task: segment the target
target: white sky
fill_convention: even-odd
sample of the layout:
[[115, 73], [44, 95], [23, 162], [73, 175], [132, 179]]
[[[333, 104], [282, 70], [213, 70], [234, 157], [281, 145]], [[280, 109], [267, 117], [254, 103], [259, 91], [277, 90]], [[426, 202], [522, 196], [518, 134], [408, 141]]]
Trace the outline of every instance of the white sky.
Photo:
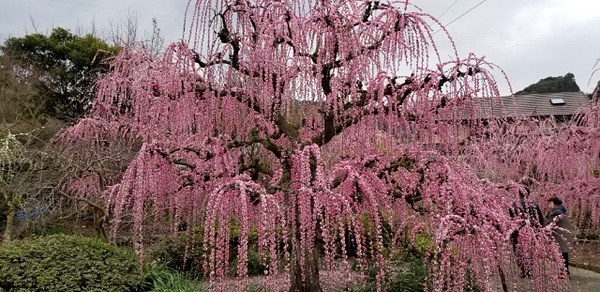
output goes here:
[[[596, 59], [600, 58], [600, 0], [411, 0], [446, 25], [481, 2], [475, 9], [455, 21], [447, 27], [457, 46], [461, 57], [473, 52], [500, 66], [508, 75], [515, 92], [547, 76], [562, 76], [569, 72], [574, 73], [578, 84], [584, 92], [590, 93], [600, 77], [600, 73], [596, 74], [588, 85]], [[94, 22], [98, 35], [107, 37], [111, 26], [122, 25], [128, 15], [137, 15], [140, 36], [151, 31], [151, 18], [156, 18], [167, 43], [181, 38], [183, 16], [187, 0], [110, 0], [94, 1], [72, 0], [0, 0], [0, 42], [10, 36], [20, 36], [37, 31], [45, 33], [57, 26], [68, 28], [75, 32], [77, 28], [89, 29]], [[500, 82], [501, 94], [509, 94], [505, 82]], [[439, 45], [443, 49], [448, 47], [443, 40]]]

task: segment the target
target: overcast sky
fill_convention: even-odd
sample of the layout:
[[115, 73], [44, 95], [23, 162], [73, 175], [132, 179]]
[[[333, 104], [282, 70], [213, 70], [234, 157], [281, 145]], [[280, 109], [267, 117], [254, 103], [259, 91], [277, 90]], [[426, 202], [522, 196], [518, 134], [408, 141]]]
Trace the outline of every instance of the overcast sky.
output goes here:
[[[588, 82], [596, 61], [600, 56], [600, 0], [413, 0], [412, 2], [439, 19], [444, 24], [450, 23], [447, 27], [457, 46], [460, 57], [472, 52], [505, 69], [515, 92], [548, 76], [562, 76], [569, 72], [574, 73], [578, 84], [584, 92], [589, 93], [600, 78], [600, 72], [595, 75], [590, 86]], [[0, 0], [0, 42], [10, 36], [22, 36], [36, 31], [46, 33], [58, 26], [75, 30], [79, 29], [88, 30], [94, 25], [98, 35], [109, 36], [111, 27], [122, 26], [128, 15], [136, 15], [139, 25], [139, 35], [148, 34], [152, 29], [152, 18], [156, 18], [167, 42], [180, 39], [183, 25], [183, 16], [187, 0], [110, 0], [94, 1], [72, 0]], [[500, 80], [501, 94], [509, 94], [508, 87]], [[446, 42], [440, 40], [441, 49], [448, 47]]]

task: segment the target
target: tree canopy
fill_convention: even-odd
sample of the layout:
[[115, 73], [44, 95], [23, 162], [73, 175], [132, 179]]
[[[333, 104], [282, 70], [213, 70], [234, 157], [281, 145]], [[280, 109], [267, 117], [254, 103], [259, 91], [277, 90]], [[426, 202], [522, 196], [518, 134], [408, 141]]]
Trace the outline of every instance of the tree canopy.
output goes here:
[[575, 80], [575, 76], [571, 73], [568, 73], [564, 76], [552, 77], [552, 76], [541, 79], [536, 83], [532, 84], [528, 86], [522, 90], [515, 93], [515, 95], [533, 94], [540, 93], [546, 93], [569, 92], [579, 92], [580, 89]]
[[[92, 114], [56, 137], [75, 156], [82, 154], [77, 149], [108, 149], [120, 138], [141, 143], [133, 160], [110, 180], [97, 168], [85, 168], [64, 187], [74, 196], [101, 198], [110, 217], [113, 239], [124, 227], [132, 230], [141, 256], [151, 228], [166, 221], [173, 229], [201, 227], [205, 257], [203, 269], [215, 284], [227, 275], [229, 258], [236, 257], [240, 291], [245, 289], [250, 231], [257, 230], [259, 255], [265, 260], [269, 278], [281, 272], [280, 263], [285, 262], [290, 291], [321, 291], [319, 270], [342, 267], [348, 271], [353, 257], [361, 268], [367, 261], [376, 265], [378, 283], [383, 283], [387, 252], [400, 249], [419, 250], [430, 270], [427, 286], [434, 291], [463, 291], [470, 280], [486, 291], [516, 275], [513, 248], [507, 238], [520, 228], [519, 244], [532, 255], [529, 264], [534, 272], [533, 286], [559, 292], [567, 284], [557, 277], [563, 272], [561, 256], [547, 235], [509, 216], [508, 209], [523, 187], [508, 179], [500, 182], [483, 177], [476, 170], [494, 172], [485, 165], [476, 169], [466, 163], [465, 138], [487, 137], [479, 120], [480, 97], [500, 98], [493, 74], [495, 66], [474, 54], [442, 60], [433, 37], [435, 19], [405, 1], [387, 2], [374, 1], [236, 0], [188, 1], [187, 40], [170, 44], [161, 57], [140, 46], [127, 46], [111, 62], [111, 70], [99, 80]], [[472, 146], [472, 160], [485, 164], [476, 156], [489, 150]], [[231, 224], [239, 226], [237, 241], [231, 246]], [[132, 218], [132, 224], [122, 224], [125, 218]]]
[[64, 119], [70, 119], [80, 117], [90, 106], [94, 94], [92, 88], [96, 79], [109, 68], [104, 60], [119, 50], [118, 46], [112, 46], [91, 34], [81, 36], [73, 33], [66, 29], [57, 27], [48, 35], [37, 33], [27, 35], [23, 37], [9, 37], [1, 47], [3, 58], [10, 58], [19, 62], [19, 67], [12, 67], [15, 78], [27, 77], [35, 70], [38, 75], [40, 100], [43, 101], [45, 114]]

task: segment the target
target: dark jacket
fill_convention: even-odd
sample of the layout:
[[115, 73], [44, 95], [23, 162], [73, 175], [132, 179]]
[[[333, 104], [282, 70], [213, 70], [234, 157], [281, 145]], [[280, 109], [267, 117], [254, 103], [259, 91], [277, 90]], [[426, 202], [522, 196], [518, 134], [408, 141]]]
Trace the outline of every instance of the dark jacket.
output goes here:
[[524, 220], [524, 222], [528, 222], [534, 227], [542, 227], [544, 222], [542, 213], [540, 208], [538, 204], [532, 201], [527, 201], [524, 197], [520, 197], [518, 201], [514, 202], [509, 212], [510, 217], [515, 218], [519, 218]]
[[556, 226], [553, 230], [553, 236], [555, 240], [559, 245], [560, 249], [562, 253], [567, 253], [571, 251], [574, 239], [573, 232], [573, 228], [569, 219], [566, 208], [562, 205], [557, 205], [547, 214], [546, 219], [548, 220], [548, 224], [556, 220]]

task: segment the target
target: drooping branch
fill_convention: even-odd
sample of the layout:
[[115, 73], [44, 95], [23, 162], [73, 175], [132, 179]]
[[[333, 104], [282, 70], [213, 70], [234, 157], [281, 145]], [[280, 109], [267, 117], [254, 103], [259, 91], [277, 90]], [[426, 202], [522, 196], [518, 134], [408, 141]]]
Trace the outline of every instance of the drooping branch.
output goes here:
[[[260, 32], [250, 10], [233, 8], [240, 5], [245, 8], [249, 3], [236, 2], [235, 4], [225, 7], [224, 11], [216, 15], [221, 21], [221, 27], [218, 33], [218, 38], [221, 43], [230, 45], [232, 49], [228, 60], [223, 59], [221, 53], [217, 54], [215, 60], [203, 62], [198, 54], [194, 52], [194, 60], [202, 68], [219, 64], [228, 65], [236, 71], [253, 78], [261, 78], [263, 82], [271, 82], [273, 86], [273, 93], [277, 95], [282, 94], [286, 83], [277, 73], [272, 72], [268, 81], [265, 72], [241, 68], [239, 60], [242, 43], [239, 37], [235, 35], [228, 26], [226, 19], [226, 13], [247, 13], [251, 26], [252, 39], [256, 42], [256, 35]], [[315, 73], [320, 71], [321, 81], [321, 87], [326, 97], [331, 98], [332, 88], [331, 84], [334, 70], [358, 57], [380, 49], [386, 39], [408, 25], [408, 21], [404, 21], [401, 13], [397, 12], [396, 22], [393, 29], [386, 31], [372, 44], [364, 46], [355, 53], [350, 53], [344, 56], [340, 56], [340, 40], [336, 36], [333, 54], [332, 61], [323, 63], [320, 70], [314, 70]], [[294, 44], [294, 37], [291, 24], [292, 18], [291, 12], [287, 8], [284, 19], [286, 26], [285, 35], [280, 36], [276, 35], [273, 44], [274, 48], [284, 43], [292, 48], [294, 56], [301, 57], [309, 57], [315, 65], [318, 61], [321, 40], [317, 39], [317, 46], [313, 53], [299, 52]], [[347, 24], [340, 24], [345, 27], [338, 29], [342, 31], [355, 28], [359, 25], [376, 25], [371, 18], [373, 11], [392, 9], [394, 8], [374, 0], [365, 6], [365, 11], [362, 22], [351, 22]], [[233, 95], [240, 102], [250, 107], [256, 112], [260, 114], [264, 113], [258, 104], [256, 98], [252, 98], [226, 90], [219, 90], [215, 92], [216, 96]], [[324, 129], [326, 142], [339, 131], [335, 129], [333, 117], [330, 115], [325, 117]], [[281, 116], [276, 115], [275, 122], [281, 133], [293, 139], [298, 135], [294, 131], [281, 122]], [[324, 21], [324, 25], [332, 29], [340, 25], [326, 16], [315, 19], [316, 22]], [[275, 96], [271, 106], [275, 107], [281, 97]], [[279, 111], [275, 108], [271, 108], [273, 114]]]
[[53, 189], [56, 193], [65, 198], [70, 200], [83, 202], [91, 207], [101, 215], [98, 220], [94, 222], [97, 226], [95, 226], [99, 236], [100, 236], [104, 239], [108, 239], [108, 235], [105, 228], [104, 224], [108, 222], [109, 217], [107, 213], [104, 208], [86, 198], [79, 196], [72, 196], [63, 191], [57, 189]]
[[280, 147], [273, 143], [270, 139], [258, 137], [258, 133], [254, 133], [250, 140], [244, 141], [233, 141], [226, 146], [229, 148], [235, 148], [248, 146], [257, 144], [262, 145], [265, 149], [269, 151], [276, 157], [280, 159], [282, 158], [282, 151]]
[[251, 171], [251, 179], [255, 181], [258, 180], [259, 173], [260, 174], [264, 174], [269, 176], [273, 176], [274, 172], [274, 171], [270, 169], [268, 165], [257, 162], [254, 162], [240, 167], [239, 172], [241, 174], [247, 171]]
[[[376, 108], [369, 108], [372, 102], [380, 102], [379, 98], [380, 94], [378, 91], [368, 91], [360, 88], [360, 100], [346, 102], [343, 106], [344, 112], [348, 112], [349, 109], [354, 109], [361, 114], [349, 113], [339, 121], [336, 120], [332, 111], [325, 113], [324, 122], [325, 123], [323, 132], [316, 135], [310, 141], [319, 145], [325, 145], [345, 129], [360, 122], [363, 117], [370, 116], [395, 114], [400, 115], [400, 110], [406, 99], [414, 92], [428, 88], [435, 88], [441, 92], [444, 85], [463, 77], [473, 76], [481, 72], [479, 68], [475, 67], [470, 67], [465, 71], [457, 70], [455, 74], [450, 75], [444, 74], [435, 79], [428, 75], [420, 83], [416, 83], [413, 76], [406, 78], [404, 82], [399, 84], [395, 83], [396, 78], [391, 78], [391, 83], [387, 85], [383, 91], [383, 96], [391, 97], [395, 99], [395, 103], [387, 105], [383, 104], [378, 105], [382, 109]], [[434, 111], [447, 106], [448, 102], [447, 97], [442, 97], [437, 105], [430, 110]], [[408, 120], [417, 120], [418, 116], [408, 115]], [[357, 84], [362, 84], [358, 81]]]
[[102, 207], [86, 198], [79, 196], [72, 196], [60, 190], [52, 189], [53, 190], [54, 190], [61, 196], [71, 200], [84, 202], [85, 203], [92, 207], [103, 215], [103, 216], [108, 218], [104, 207]]

